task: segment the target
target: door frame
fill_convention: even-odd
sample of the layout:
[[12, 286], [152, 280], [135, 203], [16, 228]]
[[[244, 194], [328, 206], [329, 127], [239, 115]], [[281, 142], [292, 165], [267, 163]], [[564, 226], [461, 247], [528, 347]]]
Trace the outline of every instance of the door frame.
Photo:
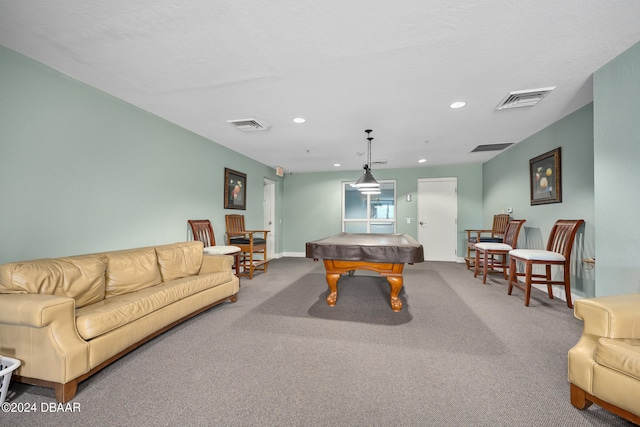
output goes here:
[[275, 216], [275, 181], [268, 178], [264, 178], [263, 183], [263, 210], [264, 220], [263, 218], [264, 229], [269, 231], [267, 239], [267, 244], [265, 258], [266, 259], [274, 257], [276, 237]]
[[[458, 182], [457, 177], [440, 177], [438, 178], [421, 178], [417, 180], [417, 233], [418, 240], [420, 241], [421, 230], [421, 226], [420, 222], [425, 218], [421, 218], [421, 202], [420, 183], [435, 182], [450, 182], [454, 183], [456, 196], [455, 201], [455, 214], [453, 219], [454, 225], [454, 232], [451, 238], [452, 238], [453, 248], [454, 252], [451, 259], [446, 262], [459, 262], [458, 247], [458, 232], [457, 228], [458, 206], [457, 194]], [[427, 255], [427, 251], [425, 251], [425, 255]]]

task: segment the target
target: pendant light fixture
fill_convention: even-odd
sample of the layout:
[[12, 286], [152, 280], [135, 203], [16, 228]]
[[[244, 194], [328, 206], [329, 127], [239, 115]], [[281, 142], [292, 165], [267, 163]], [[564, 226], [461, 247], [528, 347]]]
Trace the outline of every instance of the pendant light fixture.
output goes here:
[[379, 184], [372, 175], [370, 166], [371, 164], [371, 142], [374, 137], [370, 137], [371, 129], [366, 130], [368, 143], [368, 151], [367, 164], [363, 165], [364, 172], [360, 179], [353, 185], [361, 191], [370, 190], [379, 190], [380, 186]]

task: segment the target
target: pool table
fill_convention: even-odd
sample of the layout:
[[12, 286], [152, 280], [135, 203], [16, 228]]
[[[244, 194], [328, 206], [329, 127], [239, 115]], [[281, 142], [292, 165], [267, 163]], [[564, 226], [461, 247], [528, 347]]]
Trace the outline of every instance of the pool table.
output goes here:
[[398, 312], [402, 310], [402, 301], [397, 297], [403, 285], [403, 278], [402, 274], [405, 263], [412, 264], [424, 261], [423, 246], [406, 234], [376, 234], [354, 233], [341, 233], [336, 235], [306, 243], [306, 257], [316, 260], [323, 259], [326, 272], [326, 278], [330, 291], [326, 299], [329, 306], [335, 306], [337, 299], [337, 283], [341, 275], [346, 273], [351, 274], [357, 269], [374, 271], [386, 278], [390, 285], [390, 303], [393, 311]]

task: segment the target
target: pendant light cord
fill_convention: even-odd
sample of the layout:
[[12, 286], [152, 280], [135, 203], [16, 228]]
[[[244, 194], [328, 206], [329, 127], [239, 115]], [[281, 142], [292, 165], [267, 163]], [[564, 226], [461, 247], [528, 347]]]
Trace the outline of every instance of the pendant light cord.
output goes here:
[[368, 140], [368, 160], [367, 165], [370, 170], [371, 168], [371, 140], [374, 138], [367, 138]]

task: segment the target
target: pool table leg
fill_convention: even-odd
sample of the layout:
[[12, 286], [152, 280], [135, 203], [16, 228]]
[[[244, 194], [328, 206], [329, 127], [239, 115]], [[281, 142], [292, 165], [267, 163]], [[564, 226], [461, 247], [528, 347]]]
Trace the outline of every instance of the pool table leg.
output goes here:
[[403, 278], [402, 274], [404, 263], [379, 263], [359, 261], [347, 261], [324, 259], [326, 275], [326, 280], [330, 290], [329, 294], [326, 298], [327, 304], [332, 307], [336, 305], [337, 297], [337, 283], [343, 273], [347, 273], [351, 275], [355, 269], [360, 269], [374, 271], [385, 277], [390, 285], [390, 304], [393, 312], [401, 312], [403, 304], [398, 296], [403, 286]]
[[329, 295], [326, 298], [328, 305], [332, 307], [336, 305], [337, 295], [337, 283], [341, 275], [338, 273], [327, 273], [326, 278], [330, 291]]
[[391, 286], [390, 295], [390, 302], [392, 311], [396, 312], [400, 312], [403, 306], [402, 301], [398, 298], [399, 293], [402, 288], [403, 284], [403, 280], [402, 276], [386, 276], [387, 280]]

